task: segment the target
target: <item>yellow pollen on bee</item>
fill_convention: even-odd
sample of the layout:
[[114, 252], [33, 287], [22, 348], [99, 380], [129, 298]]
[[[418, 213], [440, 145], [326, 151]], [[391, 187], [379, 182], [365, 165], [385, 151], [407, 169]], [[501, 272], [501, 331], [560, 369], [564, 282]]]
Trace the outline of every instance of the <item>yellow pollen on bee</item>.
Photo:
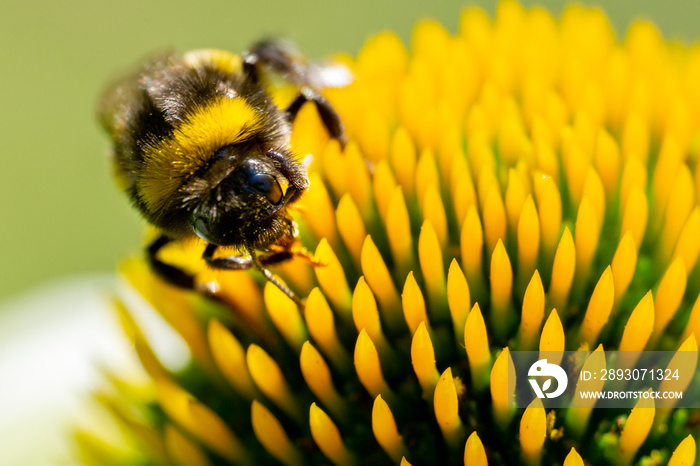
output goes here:
[[175, 128], [173, 135], [160, 141], [152, 147], [147, 147], [143, 155], [144, 163], [143, 173], [150, 175], [139, 178], [137, 183], [145, 203], [155, 210], [163, 207], [180, 187], [189, 173], [205, 165], [221, 147], [233, 144], [240, 140], [249, 132], [258, 128], [262, 125], [261, 115], [242, 98], [220, 97], [211, 101], [208, 105], [200, 107]]
[[190, 51], [183, 55], [183, 59], [190, 67], [197, 68], [207, 64], [215, 65], [216, 68], [227, 73], [238, 73], [242, 71], [242, 61], [240, 55], [234, 54], [228, 51], [217, 49], [205, 49]]

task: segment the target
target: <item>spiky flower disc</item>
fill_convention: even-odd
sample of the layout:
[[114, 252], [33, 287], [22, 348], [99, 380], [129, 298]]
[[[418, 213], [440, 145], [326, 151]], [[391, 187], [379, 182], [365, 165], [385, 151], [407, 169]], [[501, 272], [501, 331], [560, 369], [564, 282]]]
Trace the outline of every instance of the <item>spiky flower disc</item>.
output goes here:
[[[88, 434], [80, 434], [83, 460], [96, 464], [338, 464], [652, 464], [693, 464], [699, 414], [692, 409], [661, 410], [639, 403], [633, 411], [595, 410], [588, 406], [547, 412], [537, 400], [523, 411], [509, 408], [511, 350], [697, 350], [695, 336], [700, 330], [699, 276], [696, 265], [700, 248], [700, 171], [697, 158], [700, 115], [700, 50], [664, 41], [651, 24], [637, 21], [619, 43], [602, 11], [570, 6], [557, 21], [541, 8], [526, 9], [509, 1], [500, 3], [493, 23], [480, 9], [466, 9], [454, 36], [433, 20], [417, 24], [409, 51], [392, 32], [371, 38], [356, 58], [339, 57], [356, 75], [351, 86], [326, 92], [344, 120], [350, 141], [344, 149], [327, 135], [312, 105], [303, 108], [294, 124], [293, 147], [298, 154], [312, 154], [311, 187], [298, 209], [303, 241], [326, 266], [314, 268], [295, 260], [274, 270], [307, 302], [301, 311], [275, 287], [247, 273], [199, 270], [197, 280], [216, 292], [214, 298], [174, 289], [154, 277], [140, 259], [126, 262], [121, 272], [186, 341], [192, 360], [184, 371], [165, 368], [126, 308], [118, 305], [124, 326], [151, 381], [139, 389], [117, 378], [100, 397], [129, 433], [128, 448], [115, 450]], [[171, 259], [196, 266], [197, 251], [172, 248]]]

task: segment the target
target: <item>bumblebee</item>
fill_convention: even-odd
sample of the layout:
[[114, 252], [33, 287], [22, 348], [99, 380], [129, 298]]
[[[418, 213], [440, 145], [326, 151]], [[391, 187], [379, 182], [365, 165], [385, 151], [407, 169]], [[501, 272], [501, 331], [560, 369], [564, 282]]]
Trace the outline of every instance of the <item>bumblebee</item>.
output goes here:
[[[298, 254], [310, 257], [303, 249], [293, 249], [298, 234], [296, 225], [287, 210], [309, 186], [306, 168], [295, 156], [290, 146], [291, 123], [304, 103], [313, 101], [330, 136], [345, 142], [344, 128], [338, 114], [319, 91], [329, 80], [323, 77], [322, 69], [305, 60], [290, 44], [274, 40], [258, 42], [241, 56], [215, 49], [165, 55], [143, 66], [136, 74], [120, 82], [105, 94], [99, 109], [100, 122], [112, 140], [114, 169], [117, 180], [141, 214], [162, 234], [146, 248], [148, 259], [154, 271], [173, 285], [186, 288], [194, 288], [194, 277], [177, 267], [159, 260], [158, 251], [168, 243], [198, 236], [207, 243], [202, 257], [209, 266], [219, 269], [244, 269], [254, 267], [299, 304], [298, 298], [285, 286], [273, 277], [266, 266], [284, 261]], [[295, 88], [296, 96], [286, 108], [280, 108], [273, 101], [269, 86], [273, 77]], [[244, 254], [214, 258], [217, 249], [223, 246], [232, 246]]]

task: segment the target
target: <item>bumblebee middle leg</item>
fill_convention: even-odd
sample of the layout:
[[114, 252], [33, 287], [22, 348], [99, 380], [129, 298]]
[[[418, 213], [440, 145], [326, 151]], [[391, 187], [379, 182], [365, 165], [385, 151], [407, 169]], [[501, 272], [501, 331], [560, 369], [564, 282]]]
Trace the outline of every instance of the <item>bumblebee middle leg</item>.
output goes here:
[[146, 248], [147, 256], [148, 260], [153, 271], [167, 282], [174, 286], [187, 289], [195, 289], [195, 280], [193, 276], [179, 268], [161, 261], [157, 256], [158, 253], [164, 246], [173, 241], [172, 239], [162, 234]]
[[304, 103], [310, 101], [314, 102], [324, 125], [328, 131], [331, 137], [339, 141], [344, 146], [347, 142], [346, 136], [344, 131], [344, 127], [339, 115], [329, 102], [321, 95], [309, 89], [303, 89], [292, 103], [288, 106], [286, 110], [290, 121], [293, 121]]

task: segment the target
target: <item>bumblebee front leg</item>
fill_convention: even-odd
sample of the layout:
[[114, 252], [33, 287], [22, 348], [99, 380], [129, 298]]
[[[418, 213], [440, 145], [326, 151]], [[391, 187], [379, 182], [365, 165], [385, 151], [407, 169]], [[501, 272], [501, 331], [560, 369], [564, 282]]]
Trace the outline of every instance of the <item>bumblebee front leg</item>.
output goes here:
[[291, 254], [287, 251], [283, 251], [258, 258], [253, 248], [248, 245], [245, 246], [249, 256], [231, 256], [215, 258], [213, 256], [218, 246], [214, 244], [208, 244], [204, 252], [203, 257], [206, 263], [210, 266], [217, 269], [232, 270], [242, 270], [254, 267], [260, 271], [265, 277], [269, 281], [279, 288], [282, 292], [297, 304], [298, 306], [303, 308], [303, 303], [288, 287], [277, 279], [272, 274], [263, 264], [272, 264], [284, 261], [290, 258]]
[[288, 115], [289, 121], [293, 121], [304, 103], [310, 101], [314, 102], [324, 125], [328, 131], [331, 137], [337, 140], [344, 146], [347, 142], [346, 136], [344, 131], [344, 127], [339, 115], [329, 102], [323, 96], [308, 88], [304, 88], [286, 110]]
[[202, 256], [206, 263], [211, 267], [216, 269], [231, 270], [242, 270], [251, 268], [253, 265], [252, 256], [230, 256], [217, 258], [213, 258], [214, 253], [218, 249], [218, 245], [212, 244], [208, 244]]
[[173, 240], [165, 235], [161, 235], [146, 248], [147, 256], [148, 260], [153, 271], [163, 279], [174, 286], [187, 289], [195, 289], [195, 280], [193, 276], [176, 267], [161, 261], [157, 256], [158, 253], [162, 248]]

